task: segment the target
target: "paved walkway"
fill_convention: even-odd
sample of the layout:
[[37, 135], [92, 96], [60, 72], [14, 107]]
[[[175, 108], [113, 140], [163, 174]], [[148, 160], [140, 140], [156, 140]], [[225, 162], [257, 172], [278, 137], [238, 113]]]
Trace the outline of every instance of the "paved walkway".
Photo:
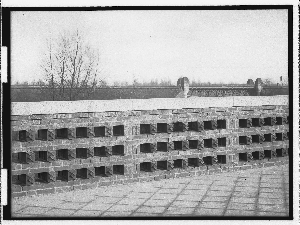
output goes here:
[[46, 195], [22, 197], [17, 199], [12, 199], [12, 212], [14, 217], [107, 217], [112, 217], [165, 216], [288, 216], [289, 210], [289, 190], [288, 165], [284, 165], [277, 167], [272, 167], [210, 175], [154, 181], [147, 183], [139, 183], [98, 188]]

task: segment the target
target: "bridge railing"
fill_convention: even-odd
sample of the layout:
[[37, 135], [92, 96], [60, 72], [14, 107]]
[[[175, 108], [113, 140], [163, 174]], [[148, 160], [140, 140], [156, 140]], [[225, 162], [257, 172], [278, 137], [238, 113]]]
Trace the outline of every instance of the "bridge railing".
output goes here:
[[[80, 94], [76, 100], [91, 100], [126, 99], [138, 99], [161, 98], [174, 98], [183, 90], [177, 86], [105, 86], [103, 87], [98, 87], [90, 91], [88, 96], [84, 94]], [[46, 86], [41, 86], [31, 85], [29, 86], [13, 85], [11, 87], [11, 98], [13, 102], [25, 102], [48, 101], [55, 100], [57, 101], [68, 100], [59, 95], [60, 89], [56, 88], [53, 89]], [[200, 97], [233, 96], [254, 96], [258, 95], [256, 87], [252, 85], [224, 85], [220, 86], [212, 85], [210, 86], [190, 86], [189, 88], [185, 97], [196, 96]], [[259, 95], [265, 96], [280, 95], [287, 95], [289, 91], [288, 86], [262, 86], [260, 90]], [[74, 90], [85, 93], [81, 88]], [[65, 88], [64, 92], [68, 93], [70, 89]], [[53, 95], [57, 96], [53, 99], [51, 96]]]

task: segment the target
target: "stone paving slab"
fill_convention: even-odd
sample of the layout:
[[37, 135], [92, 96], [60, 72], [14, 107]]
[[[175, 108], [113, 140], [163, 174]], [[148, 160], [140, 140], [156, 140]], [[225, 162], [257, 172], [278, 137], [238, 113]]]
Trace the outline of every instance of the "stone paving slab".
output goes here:
[[12, 201], [12, 216], [20, 218], [37, 217], [148, 217], [213, 216], [280, 216], [284, 217], [289, 215], [288, 165], [281, 165], [283, 166], [253, 169], [242, 171], [230, 172], [222, 174], [204, 175], [197, 177], [189, 177], [123, 185], [102, 187], [94, 189], [80, 190], [62, 193], [14, 198]]

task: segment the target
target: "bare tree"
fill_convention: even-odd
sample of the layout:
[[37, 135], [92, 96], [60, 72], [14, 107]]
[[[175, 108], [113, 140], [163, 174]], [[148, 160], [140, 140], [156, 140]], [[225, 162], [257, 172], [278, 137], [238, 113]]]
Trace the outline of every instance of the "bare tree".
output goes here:
[[94, 91], [99, 81], [98, 75], [102, 71], [99, 71], [99, 55], [97, 51], [91, 48], [91, 46], [85, 43], [82, 35], [81, 35], [78, 30], [74, 33], [68, 34], [66, 33], [61, 35], [55, 41], [51, 40], [48, 41], [48, 49], [45, 55], [45, 57], [42, 63], [42, 67], [46, 79], [48, 91], [51, 95], [52, 100], [75, 100], [81, 98], [79, 97], [89, 98]]
[[265, 78], [267, 79], [262, 79], [263, 86], [264, 85], [268, 86], [275, 85], [277, 84], [273, 82], [270, 78]]

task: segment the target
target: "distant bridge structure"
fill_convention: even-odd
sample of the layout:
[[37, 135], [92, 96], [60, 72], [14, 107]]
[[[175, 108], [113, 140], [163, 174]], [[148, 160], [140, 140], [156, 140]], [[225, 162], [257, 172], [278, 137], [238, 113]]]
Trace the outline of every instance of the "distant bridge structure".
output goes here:
[[[247, 82], [247, 84], [234, 84], [216, 85], [194, 86], [190, 86], [188, 78], [187, 77], [178, 79], [177, 86], [106, 86], [98, 87], [92, 90], [89, 95], [85, 95], [83, 91], [75, 100], [101, 100], [124, 99], [139, 99], [162, 98], [171, 98], [208, 97], [244, 96], [263, 96], [284, 95], [288, 95], [289, 90], [288, 86], [278, 85], [277, 86], [273, 85], [271, 86], [263, 85], [260, 78], [256, 79], [255, 83], [253, 82]], [[53, 101], [52, 96], [53, 92], [55, 92], [55, 101], [66, 100], [60, 97], [59, 93], [60, 88], [50, 88], [46, 86], [28, 85], [11, 85], [11, 100], [14, 102], [26, 102], [49, 101]], [[65, 88], [65, 93], [69, 92], [69, 88]], [[77, 89], [73, 91], [79, 90]]]
[[268, 86], [263, 84], [260, 78], [256, 78], [255, 84], [250, 82], [250, 84], [244, 85], [230, 85], [214, 86], [216, 85], [208, 86], [189, 86], [188, 78], [185, 77], [178, 80], [177, 84], [181, 89], [181, 93], [178, 94], [177, 97], [190, 97], [194, 96], [201, 97], [214, 97], [237, 96], [257, 96], [264, 95], [266, 96], [288, 94], [288, 86]]

